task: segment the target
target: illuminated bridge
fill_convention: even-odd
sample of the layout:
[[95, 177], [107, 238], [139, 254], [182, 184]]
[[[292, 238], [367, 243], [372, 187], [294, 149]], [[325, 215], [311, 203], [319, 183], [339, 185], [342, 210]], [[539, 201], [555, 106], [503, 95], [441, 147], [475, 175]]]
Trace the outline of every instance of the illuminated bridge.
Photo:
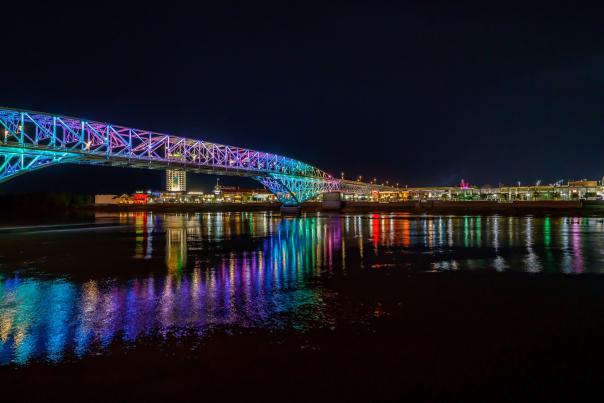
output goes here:
[[284, 206], [296, 206], [325, 192], [348, 192], [355, 193], [391, 189], [378, 185], [338, 179], [311, 165], [291, 158], [274, 154], [199, 140], [65, 116], [0, 107], [0, 183], [22, 174], [53, 165], [64, 163], [102, 165], [186, 171], [222, 175], [233, 175], [250, 177], [258, 181], [275, 194]]

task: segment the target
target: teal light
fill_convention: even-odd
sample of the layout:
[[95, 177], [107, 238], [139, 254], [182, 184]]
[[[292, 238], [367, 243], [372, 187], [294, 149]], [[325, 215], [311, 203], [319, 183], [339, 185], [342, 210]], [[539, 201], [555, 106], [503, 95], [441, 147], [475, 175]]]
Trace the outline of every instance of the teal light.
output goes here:
[[65, 152], [58, 152], [47, 150], [37, 150], [23, 149], [8, 147], [2, 147], [0, 150], [0, 183], [13, 178], [13, 177], [45, 167], [62, 163], [73, 162], [80, 158], [77, 154]]

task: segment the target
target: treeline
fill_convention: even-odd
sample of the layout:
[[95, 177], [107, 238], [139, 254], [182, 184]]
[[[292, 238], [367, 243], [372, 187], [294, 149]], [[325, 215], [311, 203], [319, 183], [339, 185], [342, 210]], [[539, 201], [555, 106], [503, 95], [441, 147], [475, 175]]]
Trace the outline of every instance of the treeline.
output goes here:
[[30, 214], [43, 214], [53, 212], [65, 212], [75, 210], [92, 206], [94, 202], [93, 196], [89, 195], [76, 194], [65, 192], [48, 192], [44, 193], [8, 194], [0, 194], [0, 215], [9, 215], [16, 212], [27, 212]]

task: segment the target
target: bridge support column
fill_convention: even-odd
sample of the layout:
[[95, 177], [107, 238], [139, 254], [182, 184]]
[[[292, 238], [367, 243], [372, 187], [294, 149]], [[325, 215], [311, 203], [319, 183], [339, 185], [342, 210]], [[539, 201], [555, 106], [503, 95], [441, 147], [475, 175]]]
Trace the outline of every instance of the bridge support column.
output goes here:
[[299, 216], [301, 213], [301, 206], [292, 206], [282, 205], [280, 211], [282, 216]]
[[323, 210], [338, 211], [343, 207], [342, 198], [340, 192], [328, 192], [323, 194], [323, 198], [322, 207]]

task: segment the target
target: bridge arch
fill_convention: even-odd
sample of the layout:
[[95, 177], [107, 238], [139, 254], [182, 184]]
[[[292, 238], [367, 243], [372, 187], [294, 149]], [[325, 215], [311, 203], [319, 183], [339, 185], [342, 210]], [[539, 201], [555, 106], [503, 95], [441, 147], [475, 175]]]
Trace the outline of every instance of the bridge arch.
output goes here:
[[298, 160], [276, 154], [140, 129], [60, 115], [0, 107], [0, 183], [30, 171], [61, 163], [70, 163], [117, 166], [153, 169], [175, 169], [210, 174], [243, 176], [250, 177], [260, 182], [280, 200], [283, 205], [295, 206], [312, 199], [321, 193], [349, 189], [355, 190], [375, 188], [380, 186], [338, 179], [311, 165]]
[[0, 183], [25, 173], [60, 163], [72, 163], [120, 166], [154, 169], [181, 169], [186, 171], [212, 174], [246, 176], [257, 180], [273, 192], [282, 203], [288, 205], [297, 205], [318, 195], [320, 191], [338, 189], [339, 180], [315, 167], [295, 159], [275, 154], [134, 128], [66, 116], [7, 108], [0, 108]]

